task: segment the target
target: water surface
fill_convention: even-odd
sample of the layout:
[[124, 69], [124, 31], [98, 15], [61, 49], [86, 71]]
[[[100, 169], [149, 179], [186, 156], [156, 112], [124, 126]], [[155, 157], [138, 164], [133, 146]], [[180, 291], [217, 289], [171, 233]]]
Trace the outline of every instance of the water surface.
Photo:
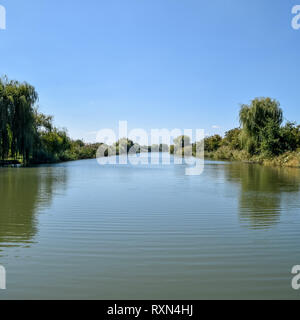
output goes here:
[[34, 168], [0, 169], [0, 264], [5, 266], [7, 271], [7, 290], [0, 290], [0, 299], [232, 299], [300, 299], [300, 293], [291, 288], [291, 267], [300, 263], [300, 170], [272, 168], [244, 164], [206, 161], [204, 173], [200, 176], [185, 176], [185, 165], [121, 166], [99, 166], [95, 159], [61, 164], [40, 166]]

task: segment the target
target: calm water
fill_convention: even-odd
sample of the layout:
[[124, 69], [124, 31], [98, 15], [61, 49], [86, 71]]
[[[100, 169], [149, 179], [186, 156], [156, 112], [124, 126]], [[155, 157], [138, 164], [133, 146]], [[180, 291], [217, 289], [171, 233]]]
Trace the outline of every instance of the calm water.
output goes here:
[[291, 267], [300, 263], [300, 170], [271, 168], [234, 163], [206, 162], [204, 173], [200, 176], [184, 176], [184, 166], [99, 166], [95, 159], [62, 164], [23, 169], [0, 169], [0, 263], [7, 269], [7, 290], [0, 290], [0, 299], [163, 299], [224, 299], [285, 298], [300, 299], [300, 293], [291, 288]]

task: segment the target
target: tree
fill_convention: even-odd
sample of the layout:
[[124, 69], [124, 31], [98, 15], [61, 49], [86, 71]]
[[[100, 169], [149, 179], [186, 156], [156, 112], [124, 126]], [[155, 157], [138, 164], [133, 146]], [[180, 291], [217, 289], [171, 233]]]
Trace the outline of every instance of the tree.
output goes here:
[[[11, 157], [16, 159], [22, 157], [24, 166], [33, 163], [43, 163], [94, 157], [100, 144], [86, 145], [82, 140], [73, 141], [69, 138], [66, 130], [55, 128], [53, 124], [53, 117], [39, 113], [36, 104], [38, 100], [38, 96], [33, 86], [28, 84], [9, 80], [7, 77], [0, 79], [0, 159], [4, 160]], [[133, 145], [132, 141], [126, 139], [117, 144], [128, 151]]]
[[261, 143], [260, 150], [262, 154], [266, 156], [279, 155], [282, 151], [280, 141], [280, 129], [277, 125], [277, 123], [275, 123], [271, 120], [267, 122], [265, 127], [261, 134]]
[[46, 131], [51, 132], [53, 129], [53, 116], [45, 115], [43, 113], [39, 113], [36, 109], [35, 116], [35, 118], [36, 130], [40, 132]]
[[21, 83], [17, 81], [9, 81], [6, 77], [0, 80], [0, 130], [1, 136], [0, 141], [1, 157], [4, 158], [8, 156], [9, 150], [12, 157], [16, 158], [19, 155], [21, 155], [25, 164], [29, 162], [30, 156], [32, 152], [35, 134], [34, 130], [35, 116], [35, 105], [38, 99], [38, 96], [34, 88], [30, 85], [26, 83]]
[[222, 142], [222, 145], [230, 147], [232, 149], [237, 150], [241, 150], [242, 146], [241, 145], [241, 130], [240, 128], [237, 128], [230, 130], [225, 133], [225, 136]]
[[181, 135], [183, 136], [180, 136], [174, 139], [174, 143], [175, 147], [179, 148], [183, 148], [187, 146], [191, 145], [191, 140], [189, 136]]
[[175, 147], [176, 146], [172, 145], [170, 147], [170, 151], [169, 149], [170, 154], [174, 154], [175, 152]]
[[169, 152], [169, 146], [166, 144], [160, 144], [159, 147], [159, 152], [163, 153], [164, 152]]
[[134, 145], [133, 141], [130, 140], [126, 138], [122, 138], [118, 140], [115, 145], [116, 146], [117, 154], [125, 154], [129, 153], [130, 150]]
[[282, 151], [293, 151], [298, 150], [296, 149], [300, 147], [300, 128], [299, 124], [297, 127], [296, 123], [291, 122], [287, 122], [286, 125], [281, 128], [280, 137], [281, 141]]
[[242, 128], [242, 134], [241, 134], [243, 145], [251, 155], [252, 154], [263, 152], [267, 152], [270, 154], [276, 154], [278, 151], [274, 144], [268, 145], [273, 136], [275, 140], [279, 134], [281, 124], [283, 120], [283, 113], [281, 108], [279, 102], [270, 98], [257, 98], [252, 101], [250, 105], [242, 105], [240, 112], [240, 121]]
[[3, 161], [6, 157], [8, 157], [10, 146], [10, 126], [9, 128], [10, 120], [10, 107], [9, 109], [10, 102], [6, 94], [6, 90], [5, 85], [1, 79], [0, 80], [0, 155]]
[[210, 152], [211, 152], [215, 151], [221, 147], [222, 142], [222, 138], [221, 136], [217, 134], [218, 135], [211, 136], [204, 139], [204, 147], [205, 151]]

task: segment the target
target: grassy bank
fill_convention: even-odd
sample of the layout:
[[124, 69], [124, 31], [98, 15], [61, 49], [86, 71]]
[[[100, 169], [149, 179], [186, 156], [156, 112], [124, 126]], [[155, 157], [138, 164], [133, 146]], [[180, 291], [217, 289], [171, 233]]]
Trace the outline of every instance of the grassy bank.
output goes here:
[[276, 156], [251, 155], [247, 151], [241, 150], [237, 150], [231, 149], [227, 147], [220, 147], [218, 150], [210, 152], [205, 152], [205, 157], [208, 159], [217, 160], [236, 161], [252, 163], [271, 166], [289, 167], [296, 168], [300, 168], [300, 152], [298, 151], [291, 152], [286, 152], [280, 155]]
[[284, 117], [283, 112], [278, 101], [268, 98], [257, 98], [252, 101], [250, 105], [242, 105], [239, 112], [240, 127], [227, 131], [223, 137], [216, 135], [205, 138], [204, 142], [205, 154], [207, 158], [218, 160], [224, 160], [248, 162], [274, 166], [289, 167], [300, 167], [300, 126], [296, 122], [284, 121]]

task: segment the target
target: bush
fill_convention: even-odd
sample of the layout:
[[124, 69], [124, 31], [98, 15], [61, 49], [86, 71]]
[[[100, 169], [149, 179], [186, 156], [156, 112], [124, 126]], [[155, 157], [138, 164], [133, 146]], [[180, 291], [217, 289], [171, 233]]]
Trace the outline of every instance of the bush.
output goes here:
[[205, 151], [210, 152], [211, 152], [215, 151], [221, 147], [223, 139], [222, 138], [220, 135], [213, 135], [215, 136], [208, 137], [204, 139], [204, 147]]

